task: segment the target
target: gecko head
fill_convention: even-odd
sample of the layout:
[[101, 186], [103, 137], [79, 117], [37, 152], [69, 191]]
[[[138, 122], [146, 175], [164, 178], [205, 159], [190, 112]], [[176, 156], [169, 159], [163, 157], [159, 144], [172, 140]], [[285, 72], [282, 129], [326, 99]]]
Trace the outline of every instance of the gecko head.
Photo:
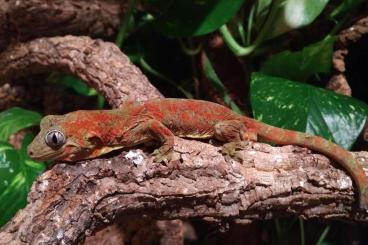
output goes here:
[[95, 149], [98, 144], [96, 137], [91, 134], [86, 127], [80, 127], [81, 123], [80, 116], [72, 113], [60, 116], [50, 115], [43, 118], [40, 124], [40, 131], [28, 147], [28, 154], [32, 159], [41, 161], [48, 160], [75, 161], [88, 158]]

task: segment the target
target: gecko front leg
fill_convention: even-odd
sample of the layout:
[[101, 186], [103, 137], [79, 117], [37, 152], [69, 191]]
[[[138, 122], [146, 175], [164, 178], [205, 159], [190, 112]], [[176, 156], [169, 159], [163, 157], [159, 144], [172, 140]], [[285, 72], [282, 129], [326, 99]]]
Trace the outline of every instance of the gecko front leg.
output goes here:
[[143, 139], [141, 140], [137, 139], [135, 140], [144, 142], [151, 141], [158, 142], [162, 145], [153, 152], [154, 157], [154, 161], [160, 162], [164, 162], [166, 163], [170, 161], [172, 155], [174, 143], [174, 134], [164, 125], [158, 120], [150, 119], [140, 125], [129, 133], [129, 135], [135, 135], [132, 137], [137, 137]]
[[243, 159], [241, 155], [237, 151], [245, 148], [246, 144], [245, 140], [257, 141], [257, 135], [256, 131], [246, 127], [243, 121], [237, 120], [228, 120], [222, 121], [217, 123], [214, 128], [215, 132], [214, 137], [218, 140], [225, 142], [229, 142], [222, 146], [221, 153], [225, 154], [225, 158], [231, 157], [236, 160], [241, 162]]

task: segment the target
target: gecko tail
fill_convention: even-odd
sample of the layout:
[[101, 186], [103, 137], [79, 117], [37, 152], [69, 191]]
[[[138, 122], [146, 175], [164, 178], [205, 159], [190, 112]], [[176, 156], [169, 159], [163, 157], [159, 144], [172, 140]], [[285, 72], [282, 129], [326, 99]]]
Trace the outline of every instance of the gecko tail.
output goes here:
[[247, 119], [246, 124], [250, 127], [255, 127], [259, 140], [269, 142], [278, 145], [296, 145], [307, 148], [322, 154], [330, 158], [342, 166], [350, 175], [353, 179], [359, 191], [360, 208], [363, 209], [368, 210], [368, 179], [362, 166], [357, 161], [351, 152], [344, 149], [338, 145], [321, 137], [308, 134], [275, 127], [252, 119]]

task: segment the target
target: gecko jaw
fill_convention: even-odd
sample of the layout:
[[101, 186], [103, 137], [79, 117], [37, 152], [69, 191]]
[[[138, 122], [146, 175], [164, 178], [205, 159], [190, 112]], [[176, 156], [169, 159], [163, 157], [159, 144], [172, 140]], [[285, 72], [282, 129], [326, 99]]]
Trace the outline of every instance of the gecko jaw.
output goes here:
[[32, 149], [32, 147], [28, 146], [28, 155], [29, 155], [31, 159], [39, 161], [51, 160], [52, 161], [63, 160], [67, 160], [69, 156], [76, 153], [80, 151], [80, 146], [70, 141], [69, 142], [64, 145], [64, 146], [57, 150], [51, 150], [51, 148], [46, 146], [44, 146], [42, 151], [42, 153], [40, 149], [36, 150]]
[[31, 159], [38, 161], [52, 160], [56, 160], [61, 158], [59, 157], [64, 155], [64, 153], [65, 152], [61, 151], [52, 152], [48, 154], [38, 155], [39, 156], [34, 155], [32, 151], [28, 151], [28, 153]]

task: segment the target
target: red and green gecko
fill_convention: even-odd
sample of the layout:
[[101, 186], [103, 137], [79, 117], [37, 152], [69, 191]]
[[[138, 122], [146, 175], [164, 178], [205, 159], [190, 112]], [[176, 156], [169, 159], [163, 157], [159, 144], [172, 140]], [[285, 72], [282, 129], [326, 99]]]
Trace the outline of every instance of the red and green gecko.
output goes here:
[[150, 142], [156, 142], [161, 145], [153, 153], [156, 161], [168, 161], [173, 150], [174, 136], [198, 139], [208, 139], [213, 138], [223, 142], [237, 142], [247, 140], [261, 140], [280, 145], [299, 145], [319, 152], [333, 159], [345, 168], [353, 178], [359, 190], [361, 209], [368, 209], [368, 180], [363, 169], [357, 162], [352, 154], [335, 144], [320, 137], [294, 131], [278, 128], [235, 113], [229, 109], [218, 104], [199, 100], [177, 99], [156, 99], [142, 102], [126, 102], [119, 109], [107, 110], [97, 110], [91, 111], [81, 110], [58, 116], [47, 116], [41, 120], [41, 131], [29, 146], [28, 151], [30, 157], [36, 160], [50, 160], [75, 161], [97, 157], [113, 150], [137, 145]]

